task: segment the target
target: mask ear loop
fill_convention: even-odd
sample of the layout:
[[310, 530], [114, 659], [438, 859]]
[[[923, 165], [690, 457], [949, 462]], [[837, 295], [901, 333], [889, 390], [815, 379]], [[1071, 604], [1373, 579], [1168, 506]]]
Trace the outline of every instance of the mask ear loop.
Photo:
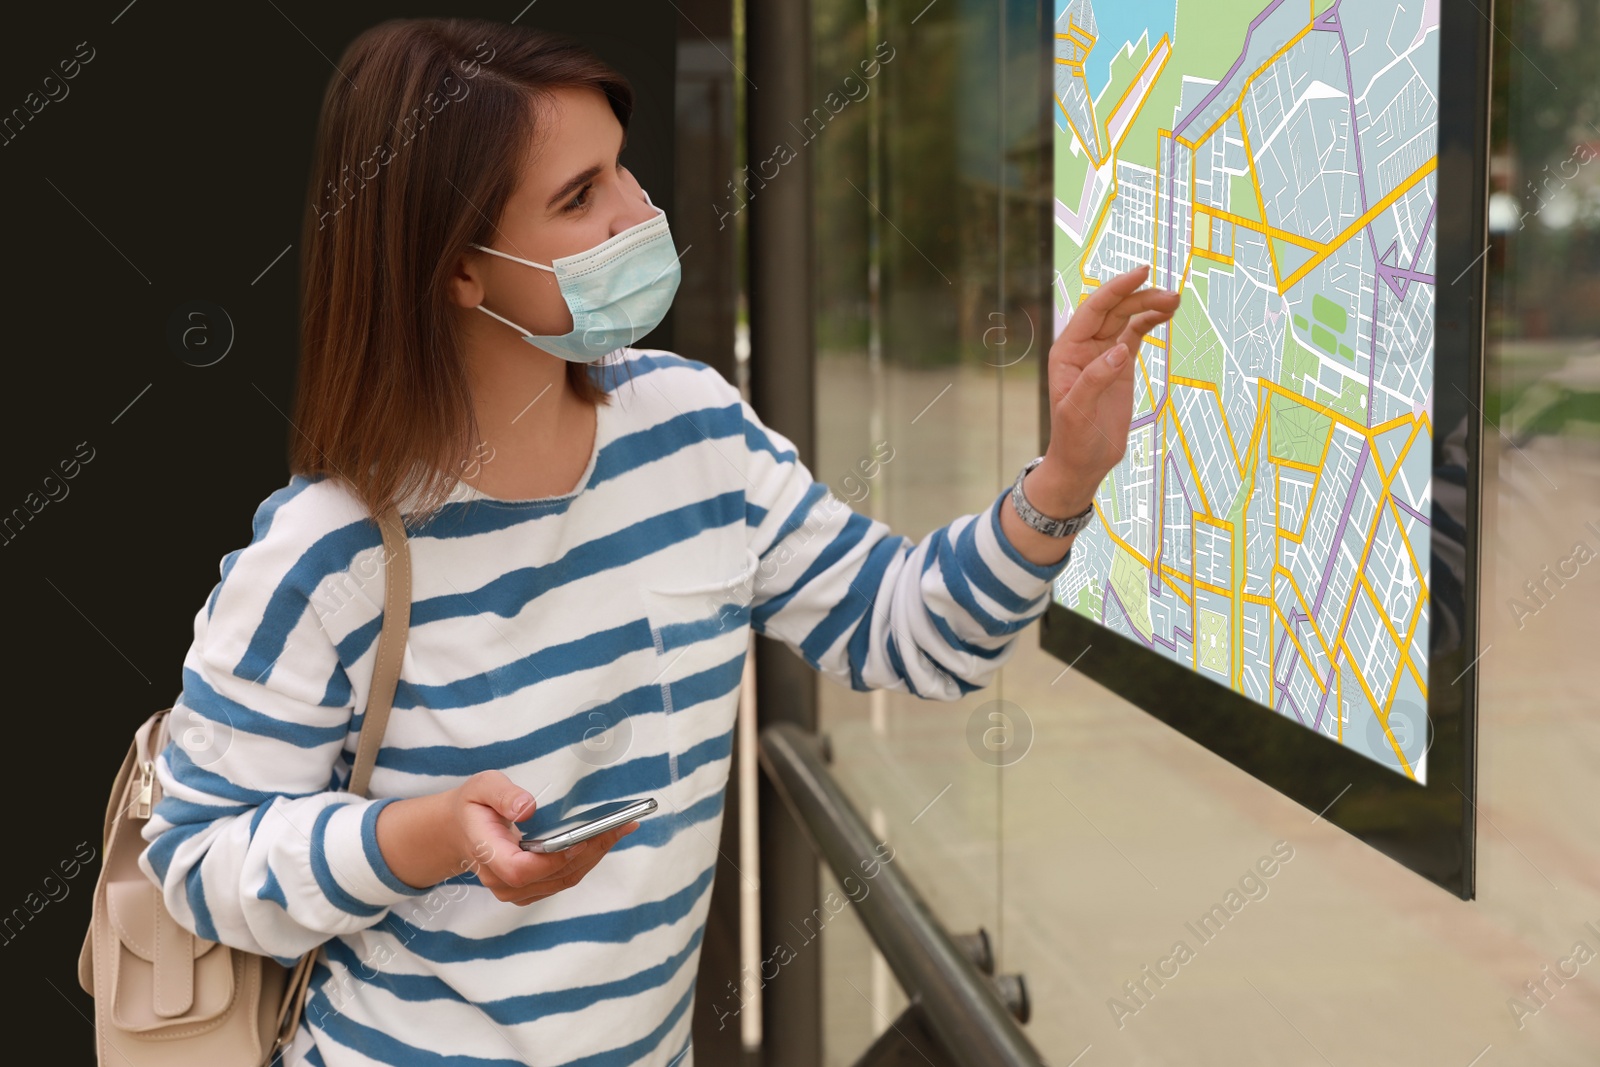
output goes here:
[[490, 310], [480, 303], [479, 305], [475, 305], [476, 309], [481, 311], [489, 315], [495, 319], [513, 328], [522, 336], [527, 337], [532, 336], [530, 332], [508, 319]]
[[469, 247], [494, 255], [550, 272], [555, 274], [555, 268], [515, 256], [472, 242]]
[[[469, 243], [469, 247], [516, 262], [535, 267], [555, 274], [554, 268], [515, 256], [475, 243]], [[534, 336], [530, 332], [508, 319], [490, 310], [480, 303], [475, 308], [518, 331], [521, 336], [528, 337]]]

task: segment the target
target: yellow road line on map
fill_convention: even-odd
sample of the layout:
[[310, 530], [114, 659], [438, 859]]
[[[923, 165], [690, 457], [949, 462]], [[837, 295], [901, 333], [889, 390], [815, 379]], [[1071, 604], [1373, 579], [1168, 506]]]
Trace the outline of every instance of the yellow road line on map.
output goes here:
[[[1161, 190], [1162, 160], [1164, 156], [1162, 146], [1163, 137], [1170, 137], [1170, 131], [1163, 130], [1159, 126], [1156, 132], [1155, 185], [1156, 190]], [[1156, 263], [1160, 255], [1160, 226], [1152, 219], [1151, 260], [1151, 267], [1149, 277], [1153, 282], [1156, 276]], [[1177, 291], [1182, 292], [1181, 285]]]
[[1135, 550], [1112, 531], [1111, 523], [1107, 519], [1097, 499], [1093, 504], [1101, 522], [1102, 529], [1111, 540], [1143, 565], [1147, 571], [1151, 569], [1151, 564], [1144, 556]]
[[1194, 379], [1169, 374], [1169, 386], [1178, 385], [1210, 392], [1216, 398], [1219, 417], [1223, 425], [1232, 456], [1235, 462], [1236, 468], [1242, 479], [1244, 472], [1241, 456], [1231, 435], [1231, 431], [1221, 399], [1218, 387], [1213, 383], [1198, 379]]
[[[1297, 541], [1303, 541], [1309, 524], [1309, 518], [1317, 496], [1323, 471], [1319, 469], [1309, 490], [1300, 528], [1298, 534]], [[1324, 459], [1327, 455], [1325, 450]]]
[[[1228, 114], [1239, 109], [1241, 101], [1255, 79], [1284, 55], [1313, 29], [1312, 25], [1308, 24], [1249, 74], [1241, 84], [1234, 104], [1209, 128], [1196, 139], [1199, 143], [1209, 139], [1225, 121]], [[1241, 129], [1243, 124], [1241, 115]]]
[[[1151, 412], [1155, 413], [1157, 403], [1151, 382], [1147, 362], [1143, 352], [1143, 345], [1135, 355], [1135, 359], [1145, 386], [1147, 396], [1149, 401]], [[1163, 452], [1164, 450], [1164, 437], [1163, 439]]]
[[[1413, 431], [1397, 457], [1395, 463], [1397, 467], [1404, 456], [1410, 444], [1411, 439], [1415, 437], [1415, 417], [1411, 415], [1403, 415], [1370, 429], [1370, 437], [1374, 442], [1386, 433], [1403, 425], [1413, 425]], [[1381, 458], [1374, 446], [1373, 453], [1373, 459], [1379, 470], [1387, 476], [1388, 472], [1384, 467]]]
[[1192, 600], [1189, 594], [1169, 577], [1169, 573], [1184, 578], [1189, 577], [1184, 575], [1164, 563], [1160, 572], [1161, 579], [1192, 609]]
[[1373, 435], [1381, 435], [1402, 425], [1415, 423], [1417, 419], [1415, 415], [1405, 414], [1373, 427], [1371, 431]]
[[1278, 568], [1288, 580], [1291, 589], [1302, 613], [1306, 615], [1324, 651], [1325, 656], [1331, 660], [1332, 656], [1332, 651], [1311, 610], [1310, 606], [1291, 571], [1280, 566]]
[[1417, 671], [1412, 656], [1408, 653], [1404, 658], [1404, 663], [1406, 668], [1411, 675], [1415, 683], [1418, 687], [1421, 695], [1425, 702], [1428, 698], [1428, 691], [1426, 683]]
[[[1238, 115], [1240, 132], [1252, 185], [1263, 224], [1267, 224], [1268, 216], [1261, 190], [1261, 183], [1254, 166], [1253, 153], [1248, 133], [1239, 108], [1236, 103], [1230, 111]], [[1277, 261], [1273, 245], [1270, 239], [1265, 242], [1273, 275], [1274, 281], [1280, 283], [1278, 290], [1281, 296], [1283, 290], [1281, 283], [1281, 269]]]
[[1196, 491], [1200, 495], [1205, 512], [1209, 514], [1212, 510], [1199, 476], [1198, 470], [1195, 466], [1192, 453], [1182, 426], [1178, 419], [1175, 405], [1168, 404], [1168, 416], [1178, 434], [1183, 448], [1184, 456], [1194, 478]]
[[1404, 524], [1398, 503], [1391, 492], [1387, 499], [1392, 514], [1398, 526], [1400, 535], [1412, 564], [1414, 573], [1419, 583], [1421, 597], [1427, 597], [1429, 593], [1426, 576], [1422, 573], [1422, 569], [1411, 545], [1410, 538], [1406, 536]]
[[1196, 213], [1205, 214], [1213, 218], [1229, 222], [1239, 227], [1258, 232], [1313, 251], [1320, 251], [1324, 249], [1324, 245], [1309, 238], [1241, 216], [1199, 203], [1193, 205], [1193, 209]]
[[1306, 652], [1294, 629], [1275, 603], [1273, 610], [1283, 623], [1285, 633], [1300, 655], [1304, 663], [1306, 672], [1310, 676], [1314, 686], [1319, 691], [1325, 688], [1317, 677], [1312, 665], [1313, 660]]
[[[1089, 155], [1091, 162], [1097, 171], [1106, 158], [1103, 154], [1098, 154], [1100, 149], [1097, 129], [1097, 136], [1092, 146], [1077, 127], [1074, 119], [1059, 96], [1055, 95], [1055, 99], [1068, 123]], [[1114, 197], [1117, 184], [1113, 170], [1113, 179], [1112, 194], [1108, 197], [1107, 206]], [[1093, 100], [1089, 101], [1091, 117], [1093, 117]], [[1081, 256], [1080, 258], [1080, 274], [1081, 272]], [[1092, 247], [1086, 243], [1086, 247]]]
[[1342, 413], [1285, 388], [1275, 382], [1265, 379], [1257, 379], [1263, 387], [1312, 409], [1325, 416], [1354, 430], [1365, 437], [1371, 438], [1371, 431]]
[[1438, 156], [1434, 156], [1420, 166], [1386, 195], [1345, 228], [1328, 246], [1324, 252], [1315, 255], [1280, 284], [1279, 289], [1280, 296], [1295, 285], [1339, 247], [1354, 236], [1369, 223], [1384, 212], [1418, 183], [1436, 170]]
[[1408, 776], [1414, 780], [1416, 776], [1405, 756], [1396, 742], [1387, 724], [1387, 715], [1380, 710], [1379, 704], [1368, 687], [1359, 667], [1347, 646], [1341, 642], [1352, 671], [1369, 702], [1383, 729], [1385, 734]]
[[[1191, 605], [1191, 666], [1198, 669], [1198, 621], [1196, 605]], [[1190, 560], [1191, 570], [1195, 567], [1196, 560], [1195, 543], [1195, 524], [1192, 520], [1192, 512], [1189, 526], [1191, 543]], [[1192, 585], [1199, 585], [1192, 573], [1190, 579]], [[1198, 600], [1198, 589], [1195, 594], [1195, 599]]]
[[1411, 620], [1408, 625], [1406, 643], [1399, 648], [1401, 663], [1397, 663], [1389, 692], [1386, 698], [1384, 714], [1385, 723], [1392, 710], [1393, 702], [1397, 694], [1400, 681], [1405, 673], [1402, 669], [1402, 665], [1409, 660], [1408, 645], [1415, 635], [1415, 630], [1420, 618], [1422, 602], [1419, 598], [1413, 608]]
[[[1236, 688], [1242, 688], [1243, 653], [1242, 649], [1243, 597], [1249, 568], [1248, 547], [1248, 543], [1231, 545], [1233, 560], [1238, 564], [1229, 569], [1234, 582], [1234, 590], [1232, 628], [1234, 633], [1232, 674]], [[1247, 514], [1256, 490], [1259, 464], [1253, 464], [1249, 476], [1249, 486], [1239, 512], [1240, 517], [1235, 538], [1245, 537], [1248, 529]], [[1256, 422], [1260, 422], [1259, 410]], [[1253, 431], [1252, 444], [1255, 439]]]
[[[1416, 778], [1388, 727], [1386, 714], [1367, 687], [1347, 643], [1341, 637], [1337, 646], [1345, 653], [1358, 680], [1396, 753], [1409, 776]], [[1390, 499], [1389, 482], [1384, 481], [1371, 526], [1365, 539], [1366, 546], [1358, 563], [1357, 576], [1362, 577], [1383, 513], [1383, 504]], [[1343, 634], [1355, 605], [1361, 594], [1361, 585], [1365, 584], [1364, 579], [1351, 588], [1350, 598], [1342, 615], [1339, 633]], [[1386, 613], [1380, 610], [1379, 614], [1386, 617]], [[1403, 647], [1400, 654], [1405, 655]], [[1337, 544], [1332, 548], [1337, 551]]]
[[[1097, 245], [1100, 232], [1108, 216], [1120, 186], [1113, 166], [1112, 171], [1112, 184], [1092, 227], [1086, 236], [1083, 248], [1092, 252]], [[1099, 279], [1092, 279], [1085, 273], [1084, 268], [1088, 255], [1078, 256], [1077, 267], [1085, 288], [1098, 288], [1100, 284]], [[1074, 133], [1078, 132], [1074, 124]]]
[[[1106, 121], [1106, 134], [1109, 142], [1110, 136], [1109, 123], [1133, 89], [1143, 82], [1145, 72], [1163, 44], [1168, 46], [1155, 75], [1149, 83], [1151, 89], [1158, 80], [1172, 52], [1168, 36], [1164, 34], [1148, 55], [1144, 63], [1107, 114]], [[1140, 112], [1150, 96], [1148, 89], [1144, 97], [1135, 109], [1133, 114], [1125, 126], [1122, 133], [1111, 146], [1110, 151], [1114, 154], [1120, 148], [1123, 141], [1136, 123]]]
[[1366, 593], [1385, 628], [1393, 640], [1399, 656], [1403, 657], [1405, 653], [1404, 641], [1395, 627], [1387, 609], [1382, 602], [1377, 593], [1363, 573], [1358, 575], [1358, 583], [1365, 589]]
[[[1254, 456], [1259, 449], [1261, 435], [1266, 431], [1267, 408], [1261, 402], [1259, 382], [1258, 378], [1257, 415], [1256, 425], [1253, 427], [1248, 449], [1250, 455]], [[1270, 455], [1270, 440], [1269, 442], [1269, 457]]]

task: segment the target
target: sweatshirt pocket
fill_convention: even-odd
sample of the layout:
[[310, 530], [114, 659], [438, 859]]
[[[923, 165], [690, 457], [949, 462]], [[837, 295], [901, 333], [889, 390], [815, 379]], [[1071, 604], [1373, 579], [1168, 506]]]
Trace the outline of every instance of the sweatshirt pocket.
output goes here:
[[641, 590], [656, 652], [669, 749], [669, 770], [674, 803], [682, 808], [701, 803], [726, 786], [740, 686], [749, 639], [750, 608], [759, 558], [753, 550], [743, 547], [734, 567], [713, 567], [711, 575], [701, 574], [662, 585], [651, 584]]

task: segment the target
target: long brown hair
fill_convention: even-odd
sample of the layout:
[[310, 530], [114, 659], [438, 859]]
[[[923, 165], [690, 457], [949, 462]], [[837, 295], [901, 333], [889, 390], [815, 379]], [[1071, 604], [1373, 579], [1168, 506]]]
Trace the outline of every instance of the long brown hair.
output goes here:
[[[342, 54], [322, 100], [301, 251], [301, 346], [290, 463], [292, 473], [342, 478], [374, 515], [418, 493], [422, 513], [432, 515], [456, 485], [475, 446], [476, 422], [447, 282], [469, 243], [493, 244], [494, 224], [516, 187], [525, 153], [537, 133], [527, 101], [561, 86], [587, 86], [603, 91], [624, 130], [632, 113], [632, 89], [624, 77], [581, 45], [561, 35], [486, 20], [423, 18], [388, 20], [361, 33]], [[565, 373], [575, 394], [593, 405], [610, 401], [585, 364], [570, 362]]]

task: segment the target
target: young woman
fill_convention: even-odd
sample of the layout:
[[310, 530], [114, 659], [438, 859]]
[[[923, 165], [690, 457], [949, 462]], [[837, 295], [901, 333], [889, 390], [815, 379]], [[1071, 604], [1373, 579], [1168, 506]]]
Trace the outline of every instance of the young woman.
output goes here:
[[[659, 322], [677, 285], [678, 258], [663, 215], [619, 161], [632, 105], [628, 82], [578, 45], [520, 27], [457, 19], [392, 21], [363, 33], [342, 57], [323, 104], [302, 261], [302, 347], [290, 482], [259, 506], [250, 544], [222, 560], [221, 580], [197, 615], [142, 861], [177, 920], [200, 936], [288, 961], [321, 945], [318, 970], [287, 1064], [691, 1064], [690, 1001], [711, 890], [741, 670], [750, 628], [780, 640], [836, 683], [954, 701], [988, 683], [1045, 604], [1072, 540], [1042, 516], [1079, 517], [1124, 449], [1132, 407], [1133, 350], [1178, 304], [1134, 272], [1107, 282], [1082, 304], [1049, 354], [1052, 443], [1020, 485], [915, 543], [841, 505], [712, 367], [688, 357], [627, 347]], [[407, 519], [414, 573], [411, 628], [393, 711], [366, 798], [344, 793], [370, 687], [383, 601], [382, 542], [373, 516], [395, 501]], [[658, 813], [553, 856], [520, 851], [518, 840], [577, 808], [653, 795]]]

